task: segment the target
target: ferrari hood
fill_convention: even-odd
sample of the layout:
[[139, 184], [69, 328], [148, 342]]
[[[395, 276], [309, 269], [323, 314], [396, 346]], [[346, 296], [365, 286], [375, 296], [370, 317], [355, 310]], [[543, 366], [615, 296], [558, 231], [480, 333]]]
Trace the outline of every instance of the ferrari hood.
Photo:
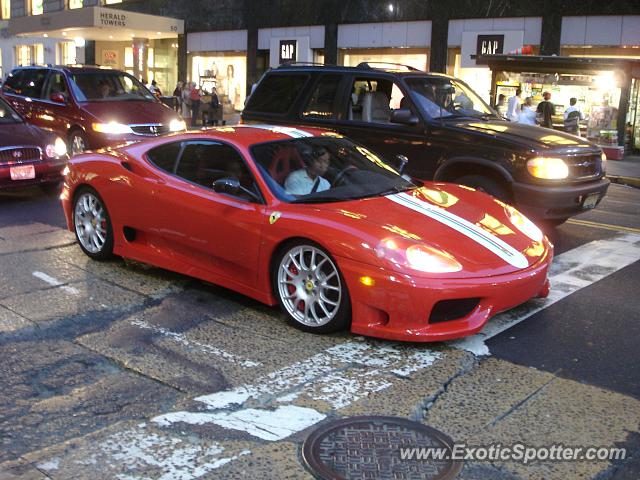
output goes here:
[[[492, 276], [520, 271], [536, 263], [548, 253], [548, 244], [540, 230], [513, 208], [485, 194], [463, 186], [448, 184], [428, 184], [428, 186], [411, 191], [340, 204], [340, 208], [334, 209], [334, 213], [360, 220], [359, 229], [364, 230], [382, 243], [391, 241], [401, 249], [418, 244], [433, 248], [454, 258], [462, 267], [459, 272], [448, 274], [449, 277]], [[330, 206], [326, 203], [321, 209]]]
[[89, 102], [82, 105], [83, 109], [92, 115], [100, 122], [115, 122], [125, 124], [140, 124], [157, 123], [166, 124], [179, 117], [175, 112], [159, 102], [149, 101], [106, 101], [104, 102]]

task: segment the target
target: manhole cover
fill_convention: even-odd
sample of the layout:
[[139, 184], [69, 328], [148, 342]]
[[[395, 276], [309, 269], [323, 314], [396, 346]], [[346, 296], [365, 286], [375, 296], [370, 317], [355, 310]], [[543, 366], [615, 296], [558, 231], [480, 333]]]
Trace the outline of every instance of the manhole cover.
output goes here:
[[424, 454], [432, 448], [451, 450], [453, 443], [449, 437], [441, 432], [419, 423], [396, 417], [384, 417], [364, 416], [344, 419], [324, 424], [304, 441], [302, 454], [306, 467], [320, 479], [375, 479], [446, 480], [455, 478], [462, 466], [461, 462], [449, 460], [434, 460]]

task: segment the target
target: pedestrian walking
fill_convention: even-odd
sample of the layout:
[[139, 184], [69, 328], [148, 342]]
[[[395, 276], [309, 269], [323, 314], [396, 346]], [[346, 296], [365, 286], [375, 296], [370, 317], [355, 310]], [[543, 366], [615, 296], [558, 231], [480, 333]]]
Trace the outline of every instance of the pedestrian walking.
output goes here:
[[498, 102], [496, 103], [495, 107], [500, 116], [505, 117], [506, 115], [506, 107], [507, 109], [506, 100], [506, 96], [503, 94], [499, 94], [498, 98]]
[[181, 93], [181, 107], [182, 111], [181, 115], [186, 123], [190, 117], [191, 119], [191, 113], [190, 106], [191, 108], [190, 93], [190, 86], [188, 82], [185, 82], [182, 88]]
[[181, 95], [183, 86], [183, 82], [182, 81], [178, 81], [176, 85], [176, 87], [173, 92], [174, 104], [174, 110], [178, 112], [179, 113], [181, 113], [181, 105], [182, 107]]
[[578, 100], [574, 97], [570, 99], [570, 106], [565, 109], [564, 116], [564, 127], [566, 132], [575, 135], [579, 136], [580, 134], [579, 122], [585, 118], [579, 108], [576, 105]]
[[536, 125], [536, 111], [533, 106], [532, 97], [527, 97], [524, 103], [521, 108], [520, 112], [518, 116], [518, 123], [529, 125]]
[[508, 102], [507, 113], [507, 119], [513, 122], [517, 122], [521, 109], [521, 98], [520, 98], [522, 91], [520, 88], [517, 88], [515, 93], [516, 94], [509, 98]]
[[543, 101], [538, 104], [536, 111], [536, 117], [538, 124], [544, 127], [549, 128], [553, 128], [552, 117], [555, 113], [555, 108], [554, 104], [550, 101], [551, 93], [547, 91], [543, 93]]
[[195, 82], [192, 82], [189, 96], [191, 105], [191, 126], [194, 127], [197, 125], [198, 113], [199, 115], [201, 100], [201, 96], [198, 88]]

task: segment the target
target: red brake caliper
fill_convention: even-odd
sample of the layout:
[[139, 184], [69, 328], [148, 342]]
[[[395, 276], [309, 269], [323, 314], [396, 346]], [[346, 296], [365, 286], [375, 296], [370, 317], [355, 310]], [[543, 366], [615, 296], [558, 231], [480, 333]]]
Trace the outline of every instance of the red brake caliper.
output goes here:
[[[293, 275], [297, 275], [299, 272], [295, 265], [291, 264], [288, 270]], [[286, 286], [289, 294], [291, 295], [295, 294], [296, 287], [290, 284]], [[304, 302], [299, 302], [298, 305], [297, 309], [300, 311], [304, 311]]]

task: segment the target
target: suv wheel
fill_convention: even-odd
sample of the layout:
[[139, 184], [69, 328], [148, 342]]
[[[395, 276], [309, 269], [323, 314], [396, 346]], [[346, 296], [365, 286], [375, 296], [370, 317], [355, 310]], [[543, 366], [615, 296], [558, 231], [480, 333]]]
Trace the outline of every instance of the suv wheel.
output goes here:
[[74, 129], [69, 135], [69, 150], [72, 156], [83, 152], [89, 148], [89, 144], [85, 134], [79, 129]]
[[476, 175], [465, 175], [454, 180], [454, 182], [471, 187], [493, 196], [507, 203], [511, 200], [507, 186], [502, 182], [492, 177], [488, 176], [475, 174]]

